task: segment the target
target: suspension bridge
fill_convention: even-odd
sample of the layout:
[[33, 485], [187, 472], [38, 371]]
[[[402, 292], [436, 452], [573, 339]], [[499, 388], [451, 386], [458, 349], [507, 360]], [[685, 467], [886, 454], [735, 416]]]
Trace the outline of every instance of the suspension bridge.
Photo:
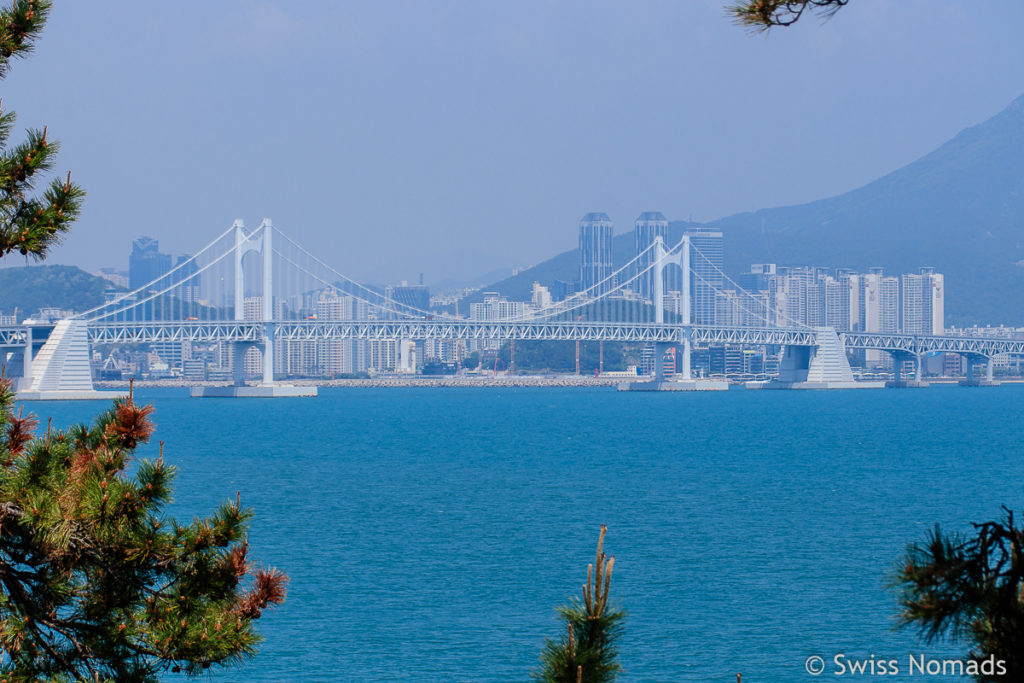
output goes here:
[[[720, 273], [734, 288], [730, 290], [743, 324], [716, 325], [694, 320], [692, 287], [697, 283], [716, 294], [719, 288], [690, 267], [693, 247], [688, 238], [669, 248], [659, 239], [597, 284], [557, 302], [517, 309], [514, 314], [468, 319], [419, 308], [396, 298], [391, 292], [355, 282], [265, 220], [253, 231], [238, 221], [186, 261], [138, 289], [118, 295], [101, 305], [58, 322], [43, 342], [34, 338], [32, 326], [0, 327], [0, 359], [19, 369], [17, 389], [21, 399], [94, 398], [89, 349], [94, 345], [217, 343], [224, 351], [233, 374], [232, 386], [196, 388], [193, 395], [252, 396], [289, 396], [314, 394], [316, 389], [278, 383], [283, 357], [304, 343], [351, 340], [414, 342], [422, 340], [499, 340], [619, 341], [654, 345], [656, 360], [671, 348], [681, 349], [682, 363], [675, 377], [665, 377], [663, 363], [657, 361], [651, 380], [634, 382], [631, 389], [726, 389], [726, 383], [692, 377], [690, 356], [693, 345], [775, 346], [783, 349], [777, 386], [800, 388], [852, 388], [866, 384], [854, 382], [846, 349], [876, 349], [893, 355], [898, 374], [902, 361], [913, 360], [919, 381], [923, 355], [935, 352], [957, 353], [966, 359], [969, 380], [983, 364], [988, 382], [992, 380], [992, 357], [998, 354], [1024, 354], [1024, 340], [961, 336], [927, 336], [837, 331], [826, 327], [811, 327], [788, 319]], [[247, 386], [246, 373], [256, 367], [260, 382]], [[666, 298], [666, 281], [679, 287]]]

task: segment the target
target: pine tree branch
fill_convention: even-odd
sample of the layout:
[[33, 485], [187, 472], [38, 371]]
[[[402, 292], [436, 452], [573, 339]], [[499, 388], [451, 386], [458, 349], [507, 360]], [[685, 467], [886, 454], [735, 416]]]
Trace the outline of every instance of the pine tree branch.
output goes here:
[[5, 76], [9, 67], [9, 62], [12, 58], [26, 55], [34, 49], [34, 41], [42, 31], [52, 6], [51, 0], [16, 0], [12, 6], [0, 11], [0, 77]]
[[730, 6], [727, 11], [736, 23], [758, 32], [766, 31], [775, 26], [784, 27], [794, 25], [811, 8], [826, 18], [831, 17], [850, 1], [848, 0], [746, 0]]

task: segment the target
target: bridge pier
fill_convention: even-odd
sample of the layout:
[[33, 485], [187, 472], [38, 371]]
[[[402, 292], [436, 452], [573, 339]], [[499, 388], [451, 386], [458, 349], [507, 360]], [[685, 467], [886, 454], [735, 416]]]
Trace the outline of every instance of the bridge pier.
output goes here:
[[855, 382], [846, 354], [845, 345], [833, 328], [827, 327], [814, 327], [816, 345], [808, 346], [789, 345], [785, 346], [778, 379], [760, 386], [767, 389], [849, 389], [880, 388], [884, 386], [884, 382]]
[[[962, 354], [965, 364], [966, 378], [958, 383], [962, 386], [978, 387], [989, 386], [998, 386], [1001, 382], [994, 380], [994, 365], [991, 357], [974, 354]], [[981, 378], [975, 376], [975, 366], [985, 362], [985, 376]]]
[[[691, 378], [690, 361], [690, 342], [688, 330], [684, 330], [679, 342], [658, 342], [654, 343], [655, 351], [655, 368], [651, 381], [646, 381], [621, 383], [618, 387], [618, 391], [717, 391], [728, 390], [729, 386], [728, 382], [724, 380], [695, 379]], [[664, 368], [665, 353], [674, 348], [680, 348], [683, 356], [682, 365], [675, 377], [670, 378], [665, 375]]]
[[23, 378], [19, 385], [17, 393], [18, 400], [82, 400], [113, 399], [125, 396], [125, 391], [98, 391], [93, 389], [87, 323], [83, 320], [68, 318], [57, 322], [36, 358], [32, 358], [32, 339], [29, 331], [24, 358]]
[[[911, 353], [903, 351], [889, 351], [893, 361], [894, 372], [892, 380], [885, 383], [886, 388], [922, 388], [930, 386], [923, 379], [922, 355], [920, 352], [916, 353]], [[902, 376], [902, 367], [905, 361], [913, 359], [915, 364], [914, 376], [913, 379], [904, 379]]]

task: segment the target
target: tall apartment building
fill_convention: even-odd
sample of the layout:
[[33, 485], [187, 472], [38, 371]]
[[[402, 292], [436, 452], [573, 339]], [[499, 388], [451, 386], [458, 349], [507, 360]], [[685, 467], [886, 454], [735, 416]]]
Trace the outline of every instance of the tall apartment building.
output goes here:
[[[485, 292], [483, 302], [471, 303], [469, 319], [480, 321], [488, 321], [505, 320], [521, 318], [526, 314], [528, 305], [524, 302], [512, 301], [494, 292]], [[467, 351], [475, 351], [496, 350], [501, 347], [502, 341], [495, 339], [468, 340]]]
[[[608, 215], [604, 213], [588, 213], [581, 220], [579, 226], [580, 270], [580, 289], [585, 290], [606, 280], [613, 271], [612, 243], [613, 233], [613, 225]], [[611, 287], [602, 287], [600, 292], [595, 290], [594, 294], [599, 294]]]
[[368, 369], [378, 372], [393, 372], [397, 369], [399, 362], [399, 356], [400, 342], [396, 340], [370, 340], [368, 343]]
[[719, 229], [692, 229], [684, 233], [690, 238], [691, 248], [691, 293], [693, 322], [699, 324], [716, 324], [716, 291], [722, 291], [724, 282], [723, 270], [724, 260], [724, 241], [723, 234]]
[[[319, 374], [326, 376], [364, 372], [367, 368], [367, 345], [365, 340], [357, 339], [324, 339], [317, 342], [317, 363]], [[323, 292], [316, 303], [317, 320], [364, 320], [368, 318], [366, 302], [354, 297], [333, 292]]]
[[834, 275], [825, 269], [808, 267], [776, 267], [772, 264], [754, 264], [740, 279], [748, 293], [743, 302], [747, 307], [753, 294], [767, 295], [770, 324], [784, 325], [788, 323], [832, 327], [839, 331], [858, 331], [891, 333], [940, 334], [944, 328], [944, 307], [943, 276], [930, 268], [923, 268], [920, 274], [907, 274], [900, 277], [885, 276], [881, 268], [873, 268], [867, 273], [857, 273], [849, 269], [838, 269]]
[[[667, 249], [666, 239], [668, 222], [662, 212], [643, 212], [636, 220], [634, 226], [634, 255], [645, 254], [638, 259], [636, 266], [638, 270], [643, 270], [655, 262], [654, 250], [648, 250], [659, 236]], [[638, 276], [634, 289], [639, 295], [652, 302], [655, 290], [654, 279], [654, 268]], [[679, 286], [673, 287], [670, 282], [663, 291], [678, 290]]]
[[945, 331], [944, 318], [944, 276], [934, 272], [934, 268], [921, 268], [920, 274], [903, 274], [902, 279], [902, 290], [903, 332], [910, 334], [931, 335], [940, 335]]
[[484, 292], [484, 301], [470, 304], [470, 320], [491, 321], [521, 318], [525, 315], [527, 306], [526, 302], [512, 301], [494, 292]]

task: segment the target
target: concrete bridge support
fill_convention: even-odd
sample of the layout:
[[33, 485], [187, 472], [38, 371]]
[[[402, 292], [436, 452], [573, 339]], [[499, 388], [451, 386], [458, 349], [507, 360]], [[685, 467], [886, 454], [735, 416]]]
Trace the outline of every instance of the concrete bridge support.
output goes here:
[[817, 345], [811, 346], [786, 345], [780, 365], [780, 374], [777, 380], [764, 385], [766, 389], [837, 389], [860, 388], [881, 388], [885, 383], [877, 382], [855, 382], [846, 354], [845, 346], [834, 329], [829, 327], [815, 327]]
[[[974, 354], [963, 354], [965, 365], [966, 373], [966, 378], [958, 383], [962, 386], [970, 386], [974, 387], [987, 386], [998, 386], [1001, 382], [994, 380], [993, 365], [993, 361], [991, 357]], [[983, 363], [985, 364], [985, 373], [984, 377], [977, 377], [975, 374], [975, 368]]]
[[31, 335], [25, 351], [23, 375], [27, 373], [28, 377], [20, 381], [17, 394], [19, 400], [80, 400], [111, 399], [123, 396], [125, 392], [114, 392], [98, 391], [93, 389], [87, 323], [83, 320], [65, 319], [58, 322], [36, 358], [32, 358]]
[[[923, 359], [921, 353], [910, 353], [902, 351], [893, 351], [889, 353], [892, 357], [894, 370], [892, 380], [885, 383], [885, 386], [891, 388], [920, 388], [927, 387], [928, 383], [923, 380]], [[902, 376], [903, 364], [909, 360], [914, 360], [914, 375], [912, 379], [906, 379]]]

